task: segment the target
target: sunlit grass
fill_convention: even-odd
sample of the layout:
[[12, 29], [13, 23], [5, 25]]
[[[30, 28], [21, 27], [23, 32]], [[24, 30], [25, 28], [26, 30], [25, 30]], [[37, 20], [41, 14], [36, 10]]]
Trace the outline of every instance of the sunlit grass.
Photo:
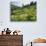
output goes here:
[[11, 11], [11, 17], [10, 15], [11, 21], [36, 21], [36, 5], [32, 5], [32, 6], [22, 8], [14, 10]]

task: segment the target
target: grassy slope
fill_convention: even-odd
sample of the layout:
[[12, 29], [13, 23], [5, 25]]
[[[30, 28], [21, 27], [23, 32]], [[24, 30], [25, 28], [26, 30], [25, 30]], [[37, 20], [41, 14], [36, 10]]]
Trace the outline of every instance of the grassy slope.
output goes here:
[[12, 13], [10, 17], [11, 17], [11, 21], [36, 21], [36, 5], [32, 5], [32, 6], [20, 8], [15, 10], [11, 11]]

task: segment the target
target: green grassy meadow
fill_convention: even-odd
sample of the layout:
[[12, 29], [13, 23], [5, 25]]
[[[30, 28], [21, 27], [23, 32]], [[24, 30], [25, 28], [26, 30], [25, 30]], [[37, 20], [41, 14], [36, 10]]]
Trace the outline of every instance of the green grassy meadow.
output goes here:
[[37, 10], [36, 6], [36, 2], [33, 3], [32, 1], [29, 6], [29, 3], [28, 5], [24, 5], [21, 7], [16, 6], [12, 4], [11, 3], [11, 8], [10, 12], [11, 10], [10, 19], [12, 21], [36, 21], [37, 19], [36, 12], [37, 14], [36, 10]]

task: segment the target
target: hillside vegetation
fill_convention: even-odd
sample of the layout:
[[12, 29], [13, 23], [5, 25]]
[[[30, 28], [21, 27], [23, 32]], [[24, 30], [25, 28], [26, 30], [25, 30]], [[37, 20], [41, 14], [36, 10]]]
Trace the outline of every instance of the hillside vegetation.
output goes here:
[[36, 2], [31, 2], [30, 4], [24, 5], [21, 7], [16, 6], [11, 3], [10, 7], [11, 5], [11, 11], [10, 20], [13, 21], [36, 21]]

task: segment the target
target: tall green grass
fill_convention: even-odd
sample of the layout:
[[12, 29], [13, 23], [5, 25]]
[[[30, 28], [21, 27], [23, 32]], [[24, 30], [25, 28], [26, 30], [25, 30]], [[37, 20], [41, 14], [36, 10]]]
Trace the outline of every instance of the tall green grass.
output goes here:
[[11, 5], [11, 11], [10, 20], [13, 21], [36, 21], [37, 17], [36, 19], [37, 16], [36, 15], [37, 12], [35, 11], [37, 10], [36, 5], [36, 1], [34, 4], [32, 1], [32, 4], [23, 6], [21, 7], [16, 7], [18, 6]]

